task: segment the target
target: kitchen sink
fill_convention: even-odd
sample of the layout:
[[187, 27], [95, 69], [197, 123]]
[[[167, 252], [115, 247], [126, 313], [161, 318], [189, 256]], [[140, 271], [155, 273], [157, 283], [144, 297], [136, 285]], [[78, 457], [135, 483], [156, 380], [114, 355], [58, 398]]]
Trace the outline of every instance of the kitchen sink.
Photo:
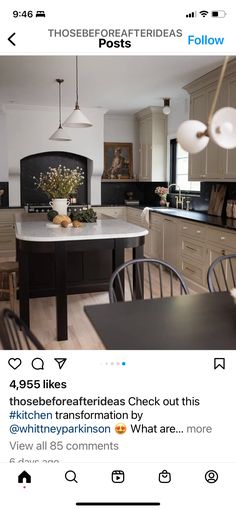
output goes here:
[[179, 209], [170, 207], [166, 208], [168, 207], [150, 207], [151, 210], [156, 211], [154, 210], [165, 213], [172, 212], [174, 212], [178, 210], [181, 210]]
[[187, 214], [193, 211], [189, 211], [175, 208], [159, 207], [153, 207], [149, 209], [151, 210], [149, 211], [156, 211], [163, 214], [170, 215], [177, 215], [181, 217], [182, 216], [186, 217]]

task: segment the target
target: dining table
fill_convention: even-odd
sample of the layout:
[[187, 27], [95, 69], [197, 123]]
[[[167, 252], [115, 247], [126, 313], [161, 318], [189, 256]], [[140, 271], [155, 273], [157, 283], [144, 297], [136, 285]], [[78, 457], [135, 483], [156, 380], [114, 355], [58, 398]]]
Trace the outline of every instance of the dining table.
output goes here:
[[139, 300], [96, 305], [85, 306], [85, 312], [104, 345], [105, 349], [120, 350], [230, 350], [236, 349], [236, 304], [229, 292], [217, 292], [215, 293], [191, 294], [155, 299]]

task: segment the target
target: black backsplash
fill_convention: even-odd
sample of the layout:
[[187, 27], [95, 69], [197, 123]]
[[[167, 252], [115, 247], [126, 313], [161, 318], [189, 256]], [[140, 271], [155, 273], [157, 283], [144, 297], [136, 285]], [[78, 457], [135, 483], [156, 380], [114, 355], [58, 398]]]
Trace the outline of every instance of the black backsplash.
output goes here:
[[[158, 206], [160, 202], [158, 195], [154, 193], [156, 186], [163, 186], [167, 187], [168, 183], [166, 182], [124, 182], [118, 183], [108, 182], [102, 182], [101, 188], [102, 200], [102, 205], [123, 205], [126, 198], [126, 192], [133, 192], [134, 196], [133, 198], [139, 201], [141, 205], [150, 206]], [[207, 212], [211, 193], [212, 185], [218, 183], [208, 182], [201, 182], [201, 188], [200, 195], [193, 195], [189, 194], [190, 204], [190, 209], [201, 212]], [[236, 182], [230, 182], [226, 183], [222, 182], [218, 184], [227, 184], [227, 191], [222, 214], [224, 217], [226, 209], [226, 203], [228, 199], [236, 199]], [[171, 205], [175, 207], [175, 194], [172, 193], [169, 197]]]
[[139, 200], [140, 204], [151, 206], [158, 206], [160, 201], [159, 197], [154, 191], [157, 186], [162, 186], [167, 187], [167, 182], [113, 182], [102, 182], [101, 187], [101, 199], [102, 205], [124, 205], [124, 201], [127, 199], [126, 192], [133, 192], [133, 200]]
[[228, 199], [236, 200], [236, 182], [227, 182], [229, 183], [223, 182], [213, 182], [215, 183], [209, 182], [202, 182], [201, 184], [201, 188], [200, 197], [193, 197], [191, 198], [191, 202], [192, 210], [194, 210], [202, 212], [207, 212], [211, 193], [212, 185], [215, 184], [224, 184], [227, 186], [226, 197], [225, 195], [225, 200], [222, 212], [222, 216], [226, 216], [226, 204]]
[[48, 152], [36, 154], [23, 158], [20, 163], [21, 167], [21, 206], [31, 203], [42, 204], [48, 204], [50, 200], [47, 195], [36, 187], [33, 177], [39, 178], [40, 172], [44, 173], [48, 171], [49, 167], [53, 168], [58, 167], [59, 164], [67, 168], [74, 169], [77, 167], [82, 168], [84, 176], [83, 185], [78, 188], [77, 199], [78, 204], [88, 204], [87, 193], [87, 158], [82, 156], [70, 153], [57, 151], [59, 152]]

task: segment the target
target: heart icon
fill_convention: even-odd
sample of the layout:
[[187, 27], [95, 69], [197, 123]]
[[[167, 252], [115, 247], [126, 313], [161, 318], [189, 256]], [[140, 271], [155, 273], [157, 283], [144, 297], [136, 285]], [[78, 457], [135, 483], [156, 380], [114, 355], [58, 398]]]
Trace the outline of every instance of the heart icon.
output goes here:
[[15, 370], [22, 364], [22, 362], [20, 358], [11, 358], [8, 360], [8, 364], [11, 365], [9, 366]]

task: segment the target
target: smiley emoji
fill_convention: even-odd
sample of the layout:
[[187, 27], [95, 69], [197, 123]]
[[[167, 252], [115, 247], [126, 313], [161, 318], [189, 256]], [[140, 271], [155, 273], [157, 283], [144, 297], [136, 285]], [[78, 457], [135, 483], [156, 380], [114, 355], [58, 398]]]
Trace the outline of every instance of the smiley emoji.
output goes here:
[[123, 423], [117, 423], [115, 427], [115, 430], [117, 434], [124, 434], [126, 432], [127, 428], [125, 424]]

